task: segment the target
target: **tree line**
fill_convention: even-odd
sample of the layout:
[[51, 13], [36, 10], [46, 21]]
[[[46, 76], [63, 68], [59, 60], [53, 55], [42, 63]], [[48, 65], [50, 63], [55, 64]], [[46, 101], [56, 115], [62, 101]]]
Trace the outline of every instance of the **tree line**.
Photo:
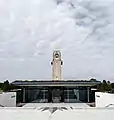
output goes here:
[[11, 82], [10, 84], [8, 80], [6, 80], [2, 83], [0, 83], [0, 89], [4, 92], [9, 91], [15, 89], [20, 89], [20, 87], [18, 86], [12, 85]]
[[97, 87], [98, 91], [103, 92], [107, 92], [114, 93], [114, 83], [112, 83], [109, 81], [104, 80], [100, 83], [102, 84], [97, 85]]

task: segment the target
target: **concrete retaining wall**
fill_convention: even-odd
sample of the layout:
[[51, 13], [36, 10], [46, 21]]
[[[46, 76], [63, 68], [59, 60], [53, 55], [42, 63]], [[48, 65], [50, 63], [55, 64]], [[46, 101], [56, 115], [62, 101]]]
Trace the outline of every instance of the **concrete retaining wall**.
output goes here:
[[3, 107], [16, 107], [16, 92], [4, 92], [0, 94], [0, 106]]
[[114, 107], [114, 94], [107, 93], [97, 92], [95, 94], [95, 103], [96, 107]]

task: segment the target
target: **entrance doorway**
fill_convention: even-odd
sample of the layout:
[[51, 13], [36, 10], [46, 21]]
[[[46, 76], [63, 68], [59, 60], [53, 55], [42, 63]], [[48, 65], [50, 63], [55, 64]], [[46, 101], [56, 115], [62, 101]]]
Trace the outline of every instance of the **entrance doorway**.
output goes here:
[[48, 91], [48, 102], [57, 103], [64, 102], [64, 89], [63, 89], [60, 87], [52, 87], [54, 88], [49, 88]]

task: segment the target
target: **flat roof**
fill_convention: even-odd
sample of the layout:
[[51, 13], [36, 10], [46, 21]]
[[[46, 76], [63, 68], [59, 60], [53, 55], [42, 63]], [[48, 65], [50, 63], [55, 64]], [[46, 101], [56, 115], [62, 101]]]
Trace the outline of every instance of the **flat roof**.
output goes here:
[[62, 80], [58, 81], [51, 80], [49, 81], [45, 81], [41, 80], [43, 81], [16, 81], [12, 82], [13, 85], [22, 86], [92, 86], [102, 83], [99, 81], [77, 81], [79, 80], [74, 81], [70, 80], [66, 81]]

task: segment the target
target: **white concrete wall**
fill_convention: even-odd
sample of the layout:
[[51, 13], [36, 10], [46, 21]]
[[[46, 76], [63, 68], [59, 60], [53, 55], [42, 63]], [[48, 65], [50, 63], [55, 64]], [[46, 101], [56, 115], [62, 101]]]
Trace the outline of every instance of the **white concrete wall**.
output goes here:
[[[95, 101], [96, 107], [114, 107], [114, 94], [107, 93], [97, 92], [95, 94]], [[111, 106], [111, 104], [112, 104], [112, 105]]]
[[67, 110], [58, 110], [51, 114], [51, 113], [48, 109], [43, 111], [41, 110], [45, 108], [40, 109], [42, 108], [23, 108], [23, 107], [18, 108], [14, 107], [16, 108], [0, 108], [0, 120], [114, 120], [114, 109], [106, 108], [108, 109], [96, 108], [89, 108], [77, 109], [73, 109], [67, 108]]
[[0, 106], [9, 107], [16, 107], [16, 92], [2, 92], [4, 93], [0, 94]]

